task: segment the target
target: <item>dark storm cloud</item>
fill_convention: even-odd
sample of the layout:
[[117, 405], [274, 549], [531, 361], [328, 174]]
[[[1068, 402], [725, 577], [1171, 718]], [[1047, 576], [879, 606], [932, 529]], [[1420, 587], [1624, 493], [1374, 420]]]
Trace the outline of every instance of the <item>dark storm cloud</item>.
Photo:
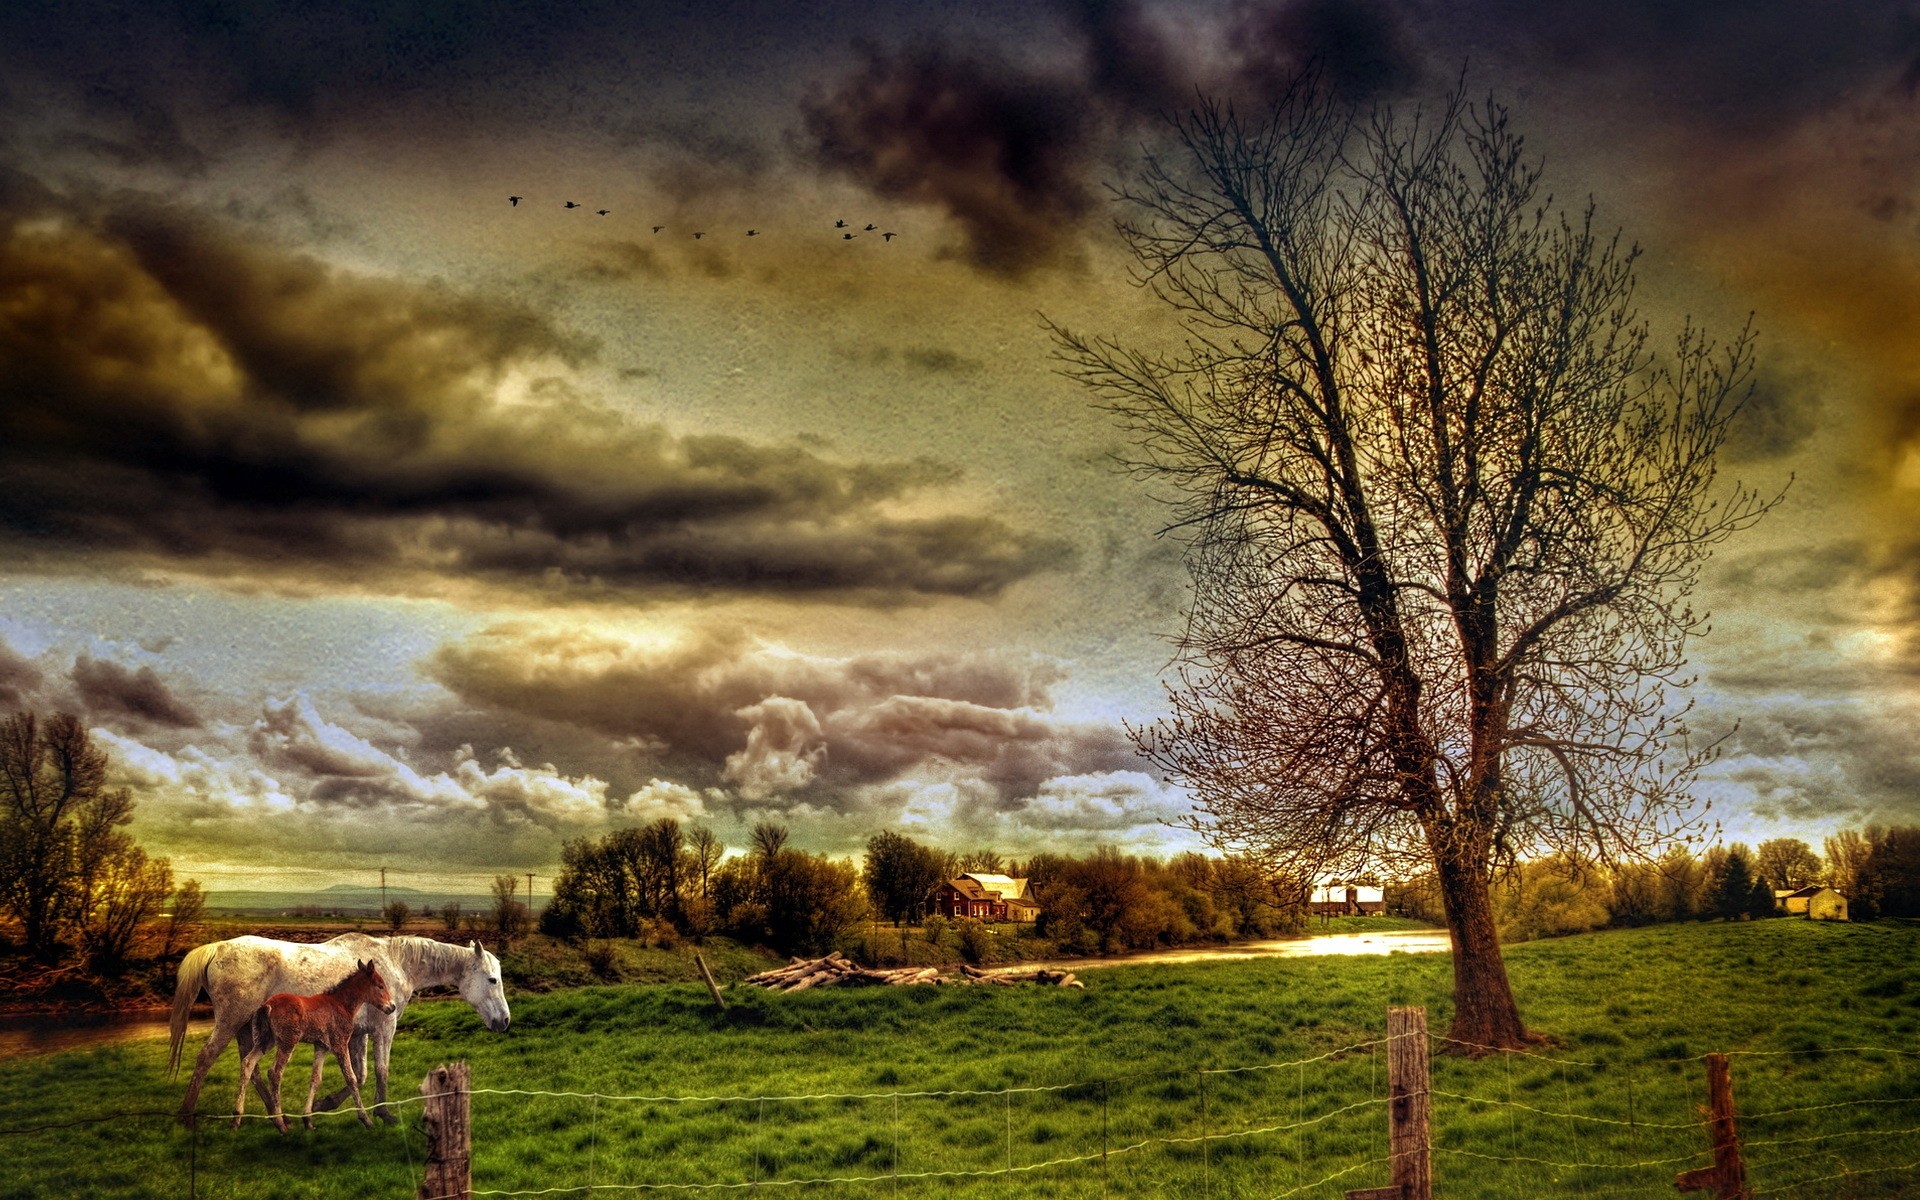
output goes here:
[[722, 784], [750, 805], [807, 804], [846, 811], [874, 802], [873, 789], [928, 770], [956, 772], [985, 790], [1001, 807], [1016, 807], [1055, 779], [1134, 769], [1138, 765], [1131, 741], [1116, 723], [1066, 720], [1049, 711], [1058, 668], [1044, 661], [983, 655], [966, 657], [877, 654], [835, 659], [802, 655], [719, 633], [701, 633], [665, 647], [645, 647], [599, 635], [504, 626], [440, 649], [430, 661], [430, 673], [468, 704], [590, 728], [646, 747], [669, 770], [703, 785]]
[[1015, 65], [987, 50], [964, 52], [943, 46], [927, 45], [900, 52], [869, 48], [863, 67], [804, 102], [805, 126], [821, 165], [862, 183], [883, 199], [940, 207], [961, 227], [966, 260], [990, 273], [1016, 278], [1040, 266], [1071, 258], [1078, 227], [1094, 206], [1087, 165], [1094, 128], [1079, 81], [1047, 76]]
[[[0, 314], [0, 485], [9, 496], [0, 531], [17, 549], [47, 558], [114, 553], [217, 573], [320, 571], [378, 586], [437, 576], [470, 576], [523, 587], [692, 588], [866, 595], [991, 594], [1059, 559], [1060, 548], [984, 515], [888, 516], [886, 505], [954, 482], [954, 470], [929, 462], [837, 463], [802, 449], [636, 424], [568, 390], [553, 373], [594, 353], [526, 308], [445, 288], [354, 275], [163, 208], [131, 204], [93, 224], [45, 214], [13, 221], [0, 250], [0, 285], [22, 299]], [[493, 393], [511, 374], [549, 374], [528, 403], [500, 404]]]
[[1425, 70], [1402, 12], [1391, 0], [1290, 0], [1284, 3], [1244, 2], [1237, 6], [1229, 40], [1234, 65], [1231, 92], [1256, 102], [1271, 102], [1281, 97], [1302, 73], [1315, 69], [1336, 92], [1358, 102], [1401, 95], [1424, 81]]
[[1668, 119], [1701, 123], [1729, 133], [1766, 133], [1837, 102], [1865, 81], [1876, 61], [1889, 79], [1907, 68], [1920, 48], [1920, 26], [1907, 4], [1886, 0], [1812, 8], [1795, 0], [1639, 0], [1597, 6], [1577, 0], [1482, 0], [1465, 6], [1426, 0], [1408, 7], [1419, 12], [1423, 27], [1441, 37], [1498, 49], [1508, 70], [1563, 81], [1572, 76], [1612, 83], [1603, 99], [1614, 111], [1658, 111]]
[[1191, 102], [1197, 81], [1190, 66], [1180, 60], [1175, 43], [1138, 0], [1062, 0], [1061, 9], [1078, 28], [1086, 44], [1088, 83], [1092, 90], [1120, 104], [1148, 113], [1177, 111]]
[[532, 64], [553, 62], [593, 15], [583, 3], [555, 9], [484, 0], [396, 5], [369, 0], [346, 0], [319, 12], [291, 3], [116, 3], [76, 0], [56, 5], [9, 5], [0, 10], [0, 41], [11, 78], [75, 84], [92, 110], [109, 117], [125, 131], [103, 150], [195, 162], [203, 151], [185, 144], [169, 114], [180, 104], [252, 109], [273, 116], [283, 128], [309, 133], [344, 115], [359, 114], [412, 99], [490, 91], [504, 76], [525, 74]]
[[1774, 365], [1760, 375], [1740, 415], [1731, 426], [1724, 450], [1731, 462], [1742, 463], [1780, 458], [1800, 448], [1818, 427], [1823, 400], [1817, 383], [1808, 375]]
[[111, 660], [97, 659], [83, 653], [76, 658], [70, 673], [70, 678], [90, 712], [97, 716], [109, 716], [176, 728], [193, 728], [201, 725], [201, 719], [191, 706], [177, 697], [151, 665], [134, 670]]
[[0, 641], [0, 714], [8, 714], [28, 706], [31, 698], [42, 682], [43, 674], [37, 666], [16, 651], [4, 641]]

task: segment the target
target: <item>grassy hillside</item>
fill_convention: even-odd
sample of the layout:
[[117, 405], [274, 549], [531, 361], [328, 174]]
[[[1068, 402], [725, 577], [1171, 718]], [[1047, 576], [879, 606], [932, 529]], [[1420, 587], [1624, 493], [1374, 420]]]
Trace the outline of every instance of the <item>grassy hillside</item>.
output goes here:
[[[1090, 1160], [1008, 1175], [834, 1184], [811, 1194], [913, 1196], [1331, 1196], [1384, 1181], [1383, 1059], [1369, 1046], [1290, 1066], [1380, 1037], [1387, 1004], [1424, 1003], [1443, 1032], [1450, 972], [1442, 955], [1110, 968], [1087, 975], [1087, 989], [888, 989], [741, 994], [723, 1018], [694, 985], [588, 988], [520, 999], [510, 1035], [487, 1035], [464, 1005], [433, 1005], [411, 1011], [395, 1053], [396, 1095], [412, 1095], [426, 1067], [460, 1057], [472, 1063], [476, 1088], [734, 1099], [687, 1101], [484, 1094], [475, 1096], [475, 1187], [505, 1190], [648, 1183], [711, 1184], [1001, 1169], [1093, 1155]], [[1704, 1163], [1705, 1133], [1696, 1127], [1704, 1051], [1730, 1051], [1754, 1186], [1764, 1195], [1894, 1197], [1920, 1191], [1920, 1170], [1879, 1170], [1920, 1160], [1920, 1059], [1920, 924], [1834, 925], [1771, 921], [1610, 932], [1512, 948], [1512, 973], [1528, 1019], [1557, 1040], [1537, 1055], [1435, 1058], [1436, 1194], [1444, 1197], [1671, 1196], [1673, 1172]], [[203, 1129], [197, 1141], [158, 1118], [4, 1136], [0, 1196], [186, 1194], [190, 1162], [199, 1196], [408, 1196], [422, 1150], [417, 1135], [333, 1118], [284, 1138], [262, 1123]], [[180, 1085], [164, 1078], [162, 1044], [137, 1044], [0, 1065], [0, 1127], [173, 1106]], [[202, 1101], [209, 1110], [231, 1106], [231, 1057]]]

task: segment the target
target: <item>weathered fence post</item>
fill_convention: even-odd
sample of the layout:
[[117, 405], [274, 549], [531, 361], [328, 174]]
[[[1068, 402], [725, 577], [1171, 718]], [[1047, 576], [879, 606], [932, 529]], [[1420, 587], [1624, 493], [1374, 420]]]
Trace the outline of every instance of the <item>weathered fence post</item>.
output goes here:
[[421, 1200], [470, 1200], [471, 1123], [470, 1118], [470, 1068], [465, 1061], [435, 1067], [423, 1078], [421, 1089], [424, 1098], [422, 1123], [426, 1144], [426, 1161], [419, 1193]]
[[1431, 1200], [1429, 1058], [1425, 1007], [1389, 1007], [1387, 1021], [1390, 1177], [1389, 1187], [1346, 1191], [1346, 1200]]
[[1708, 1084], [1709, 1104], [1707, 1109], [1714, 1165], [1677, 1173], [1676, 1186], [1680, 1192], [1711, 1191], [1715, 1200], [1751, 1200], [1752, 1192], [1747, 1186], [1737, 1131], [1736, 1117], [1729, 1066], [1725, 1054], [1708, 1054], [1704, 1056]]
[[726, 1012], [728, 1007], [717, 984], [715, 979], [703, 957], [699, 952], [695, 951], [694, 958], [700, 974], [715, 1004], [722, 1013]]

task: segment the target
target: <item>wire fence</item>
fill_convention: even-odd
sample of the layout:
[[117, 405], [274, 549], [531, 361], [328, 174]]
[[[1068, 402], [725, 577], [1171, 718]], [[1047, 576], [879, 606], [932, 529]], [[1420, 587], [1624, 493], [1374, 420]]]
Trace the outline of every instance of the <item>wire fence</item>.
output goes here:
[[[1218, 1064], [1093, 1075], [1065, 1082], [967, 1080], [942, 1088], [681, 1092], [473, 1086], [471, 1090], [475, 1197], [866, 1190], [880, 1195], [1033, 1194], [1072, 1196], [1327, 1197], [1388, 1182], [1386, 1038], [1371, 1038], [1282, 1061]], [[1583, 1058], [1534, 1049], [1497, 1052], [1436, 1036], [1428, 1087], [1435, 1195], [1491, 1198], [1676, 1196], [1674, 1174], [1712, 1163], [1701, 1056]], [[1727, 1052], [1755, 1067], [1737, 1078], [1741, 1143], [1754, 1197], [1889, 1197], [1920, 1194], [1920, 1050], [1848, 1046]], [[228, 1113], [206, 1109], [185, 1137], [185, 1172], [174, 1193], [198, 1198], [214, 1171], [244, 1170], [249, 1150], [231, 1139]], [[428, 1150], [419, 1124], [422, 1097], [409, 1095], [384, 1106], [399, 1121], [376, 1142], [394, 1160], [382, 1177], [419, 1191]], [[69, 1137], [90, 1127], [171, 1122], [173, 1111], [153, 1108], [0, 1127], [0, 1139]], [[314, 1116], [322, 1124], [358, 1116], [350, 1104]]]

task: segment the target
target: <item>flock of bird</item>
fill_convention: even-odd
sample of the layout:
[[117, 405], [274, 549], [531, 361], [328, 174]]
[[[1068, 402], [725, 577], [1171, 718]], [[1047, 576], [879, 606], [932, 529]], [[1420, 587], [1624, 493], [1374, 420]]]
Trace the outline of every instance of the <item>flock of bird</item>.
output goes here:
[[[865, 234], [878, 232], [884, 241], [889, 242], [899, 234], [891, 231], [880, 231], [876, 225], [871, 223], [866, 224], [856, 232], [847, 221], [840, 219], [833, 222], [833, 228], [841, 232], [842, 240], [852, 240]], [[518, 195], [511, 195], [507, 198], [510, 205], [517, 208], [526, 197]], [[568, 199], [563, 205], [565, 210], [579, 209], [585, 206]], [[652, 225], [651, 230], [656, 236], [670, 228], [665, 225]], [[760, 230], [750, 227], [743, 235], [747, 237], [760, 236]], [[597, 216], [606, 217], [611, 215], [611, 210], [602, 208], [593, 211]], [[705, 231], [694, 231], [691, 236], [697, 241], [706, 237]]]

